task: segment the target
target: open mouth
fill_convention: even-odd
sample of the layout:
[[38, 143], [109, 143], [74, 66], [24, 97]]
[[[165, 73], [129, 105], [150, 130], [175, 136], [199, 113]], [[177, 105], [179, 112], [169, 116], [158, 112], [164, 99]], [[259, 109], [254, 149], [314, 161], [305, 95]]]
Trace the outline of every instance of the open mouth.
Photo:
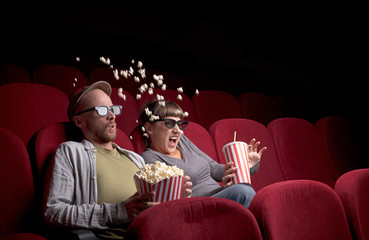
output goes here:
[[178, 138], [178, 136], [171, 136], [169, 139], [169, 146], [173, 148], [176, 146]]

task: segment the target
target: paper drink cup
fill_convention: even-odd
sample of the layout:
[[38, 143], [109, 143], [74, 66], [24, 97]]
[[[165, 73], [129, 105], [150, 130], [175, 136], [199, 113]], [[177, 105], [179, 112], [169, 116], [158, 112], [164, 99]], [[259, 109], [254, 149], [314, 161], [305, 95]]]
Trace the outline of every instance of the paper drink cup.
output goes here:
[[235, 142], [231, 142], [223, 146], [222, 151], [224, 153], [227, 164], [229, 162], [233, 162], [235, 167], [237, 167], [238, 171], [233, 174], [235, 175], [232, 179], [232, 180], [234, 184], [241, 183], [247, 183], [251, 184], [251, 177], [249, 167], [248, 150], [248, 146], [249, 145], [244, 142], [236, 141]]
[[140, 179], [136, 176], [134, 176], [135, 185], [137, 190], [140, 195], [150, 192], [154, 191], [155, 195], [149, 199], [150, 201], [157, 202], [164, 202], [179, 199], [181, 198], [183, 186], [184, 184], [184, 176], [172, 177], [168, 179], [165, 179], [155, 184], [152, 184], [142, 179]]

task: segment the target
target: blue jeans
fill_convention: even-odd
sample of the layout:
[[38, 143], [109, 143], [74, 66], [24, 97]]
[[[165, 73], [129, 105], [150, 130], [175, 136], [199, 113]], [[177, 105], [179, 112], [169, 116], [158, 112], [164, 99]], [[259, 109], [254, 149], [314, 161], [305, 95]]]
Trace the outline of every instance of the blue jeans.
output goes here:
[[211, 196], [212, 197], [216, 197], [229, 199], [239, 203], [248, 208], [251, 202], [251, 201], [255, 195], [256, 194], [254, 190], [250, 185], [242, 184], [235, 184]]

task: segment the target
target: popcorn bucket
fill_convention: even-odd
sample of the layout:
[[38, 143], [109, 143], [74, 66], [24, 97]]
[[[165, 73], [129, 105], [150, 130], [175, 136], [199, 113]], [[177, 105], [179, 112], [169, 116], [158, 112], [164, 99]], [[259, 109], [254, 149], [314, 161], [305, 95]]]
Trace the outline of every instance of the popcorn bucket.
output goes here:
[[168, 179], [165, 179], [156, 183], [157, 184], [152, 184], [142, 179], [140, 179], [136, 176], [134, 176], [135, 185], [137, 190], [140, 195], [150, 192], [154, 191], [155, 195], [149, 199], [150, 201], [157, 202], [164, 202], [179, 199], [181, 198], [183, 186], [184, 184], [184, 177], [182, 176], [172, 177]]
[[248, 150], [248, 146], [249, 145], [244, 142], [236, 141], [235, 142], [231, 142], [223, 146], [222, 151], [224, 153], [227, 164], [228, 162], [232, 162], [234, 163], [234, 167], [237, 167], [237, 172], [233, 175], [235, 175], [232, 179], [232, 180], [234, 184], [241, 183], [247, 183], [251, 184], [251, 177], [249, 167]]

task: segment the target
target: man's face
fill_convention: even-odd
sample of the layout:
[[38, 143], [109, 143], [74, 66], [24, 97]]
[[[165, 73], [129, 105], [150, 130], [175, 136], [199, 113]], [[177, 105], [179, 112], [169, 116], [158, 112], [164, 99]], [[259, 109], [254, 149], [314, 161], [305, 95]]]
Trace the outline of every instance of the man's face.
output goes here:
[[[109, 144], [116, 138], [117, 133], [115, 120], [116, 116], [110, 110], [106, 116], [99, 116], [95, 109], [81, 114], [73, 118], [77, 126], [80, 127], [86, 139], [95, 144], [102, 146]], [[76, 110], [76, 114], [77, 113], [96, 106], [105, 106], [109, 107], [113, 105], [111, 100], [109, 96], [103, 91], [99, 89], [95, 89], [87, 93], [80, 102]]]

